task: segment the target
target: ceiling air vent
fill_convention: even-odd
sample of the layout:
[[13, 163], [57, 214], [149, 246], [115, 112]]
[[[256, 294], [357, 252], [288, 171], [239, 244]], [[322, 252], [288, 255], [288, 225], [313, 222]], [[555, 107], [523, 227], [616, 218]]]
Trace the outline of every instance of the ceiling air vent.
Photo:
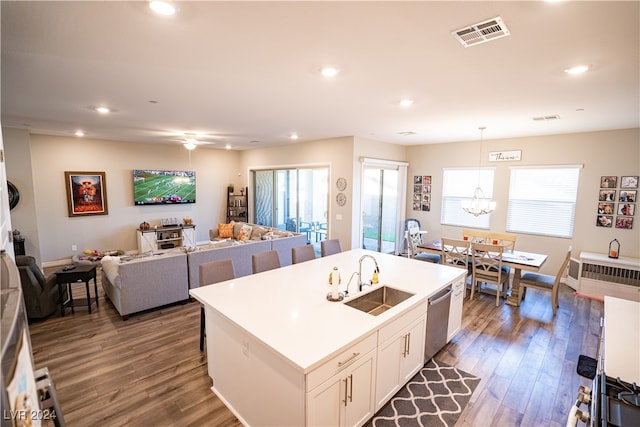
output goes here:
[[532, 120], [537, 121], [548, 121], [560, 119], [560, 116], [557, 114], [553, 115], [551, 115], [534, 117], [533, 116]]
[[501, 17], [498, 17], [468, 26], [464, 28], [454, 31], [451, 33], [463, 46], [467, 47], [483, 43], [507, 36], [511, 33], [508, 30]]

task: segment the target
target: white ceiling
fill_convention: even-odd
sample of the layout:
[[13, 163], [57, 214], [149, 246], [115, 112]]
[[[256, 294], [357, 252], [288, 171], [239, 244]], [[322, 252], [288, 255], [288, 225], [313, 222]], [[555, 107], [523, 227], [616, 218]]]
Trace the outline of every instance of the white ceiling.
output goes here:
[[[1, 2], [1, 42], [2, 125], [29, 129], [33, 133], [71, 135], [80, 128], [91, 138], [174, 143], [181, 131], [208, 134], [216, 149], [229, 143], [235, 150], [290, 143], [287, 136], [296, 132], [303, 141], [345, 136], [355, 136], [400, 144], [426, 144], [479, 139], [479, 126], [486, 126], [485, 139], [582, 132], [640, 127], [639, 97], [640, 11], [638, 1], [498, 2], [471, 1], [279, 2], [180, 2], [178, 13], [172, 17], [155, 17], [144, 1], [60, 2]], [[466, 49], [451, 36], [451, 31], [500, 15], [512, 35]], [[571, 77], [562, 71], [569, 66], [583, 63], [592, 66], [587, 74]], [[319, 76], [319, 68], [330, 63], [342, 71], [332, 81]], [[117, 111], [101, 116], [89, 107], [104, 104]], [[411, 108], [400, 108], [397, 102], [406, 97], [416, 100]], [[559, 120], [534, 122], [533, 117], [559, 114]], [[400, 132], [416, 132], [408, 137]]]

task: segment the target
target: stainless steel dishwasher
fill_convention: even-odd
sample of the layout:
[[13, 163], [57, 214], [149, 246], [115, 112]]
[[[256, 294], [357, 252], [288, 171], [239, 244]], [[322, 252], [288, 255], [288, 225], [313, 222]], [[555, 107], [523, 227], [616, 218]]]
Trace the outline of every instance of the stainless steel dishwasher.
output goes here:
[[450, 305], [451, 296], [453, 291], [452, 286], [450, 285], [432, 296], [428, 299], [428, 303], [426, 327], [425, 350], [425, 363], [431, 359], [436, 353], [446, 345], [447, 339]]

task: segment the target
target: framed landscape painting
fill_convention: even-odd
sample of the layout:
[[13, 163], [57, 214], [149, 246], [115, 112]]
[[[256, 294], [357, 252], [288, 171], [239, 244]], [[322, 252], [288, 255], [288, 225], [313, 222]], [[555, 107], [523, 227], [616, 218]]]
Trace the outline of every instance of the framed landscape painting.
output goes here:
[[67, 198], [68, 216], [71, 217], [97, 215], [104, 215], [108, 214], [106, 182], [106, 176], [105, 172], [71, 172], [65, 171], [65, 182]]

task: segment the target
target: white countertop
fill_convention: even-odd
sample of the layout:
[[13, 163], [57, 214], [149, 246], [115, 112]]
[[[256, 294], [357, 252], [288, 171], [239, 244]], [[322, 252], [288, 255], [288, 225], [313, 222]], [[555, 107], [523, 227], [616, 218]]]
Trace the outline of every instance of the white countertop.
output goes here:
[[[375, 330], [401, 313], [420, 304], [425, 304], [428, 297], [459, 277], [466, 274], [466, 270], [358, 249], [310, 261], [191, 290], [190, 295], [221, 314], [281, 355], [297, 368], [307, 373], [347, 346]], [[327, 277], [335, 265], [342, 270], [342, 284], [339, 291], [344, 291], [346, 283], [353, 272], [358, 270], [358, 261], [363, 254], [369, 254], [375, 257], [380, 269], [378, 286], [385, 285], [410, 292], [415, 295], [378, 316], [373, 316], [338, 302], [329, 302], [326, 297], [330, 290]], [[370, 280], [374, 267], [373, 260], [365, 259], [362, 266], [363, 279]], [[349, 287], [349, 299], [358, 296], [356, 276]], [[371, 291], [371, 287], [364, 287], [363, 292]]]
[[628, 300], [605, 296], [604, 301], [604, 371], [607, 376], [620, 379], [629, 383], [635, 382], [640, 384], [640, 303]]

